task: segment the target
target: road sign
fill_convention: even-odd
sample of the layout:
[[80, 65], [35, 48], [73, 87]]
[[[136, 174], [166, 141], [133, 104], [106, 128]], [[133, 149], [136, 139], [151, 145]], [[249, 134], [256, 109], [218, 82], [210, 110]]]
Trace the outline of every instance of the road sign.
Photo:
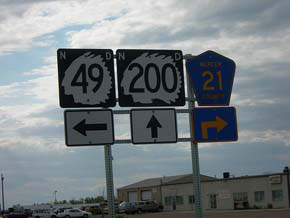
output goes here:
[[113, 51], [108, 49], [58, 49], [57, 54], [58, 63], [59, 91], [60, 106], [64, 108], [89, 107], [112, 107], [116, 105], [114, 70], [114, 60]]
[[66, 145], [69, 146], [94, 145], [98, 145], [113, 144], [114, 142], [113, 119], [112, 110], [67, 110], [64, 112], [65, 124], [65, 137]]
[[161, 143], [177, 143], [177, 133], [176, 114], [175, 109], [132, 109], [130, 113], [131, 119], [131, 129], [132, 143], [135, 144]]
[[235, 63], [234, 61], [215, 52], [211, 51], [207, 51], [190, 60], [186, 60], [186, 68], [191, 77], [192, 82], [194, 91], [198, 104], [199, 105], [207, 106], [229, 105], [231, 96], [232, 88], [235, 72]]
[[133, 107], [156, 106], [185, 106], [184, 78], [183, 73], [183, 56], [181, 51], [177, 50], [133, 50], [119, 49], [116, 53], [117, 61], [119, 105], [123, 107]]
[[213, 142], [230, 141], [234, 141], [238, 140], [237, 122], [236, 115], [236, 111], [234, 107], [203, 107], [199, 108], [194, 108], [193, 111], [194, 135], [195, 141], [200, 142]]

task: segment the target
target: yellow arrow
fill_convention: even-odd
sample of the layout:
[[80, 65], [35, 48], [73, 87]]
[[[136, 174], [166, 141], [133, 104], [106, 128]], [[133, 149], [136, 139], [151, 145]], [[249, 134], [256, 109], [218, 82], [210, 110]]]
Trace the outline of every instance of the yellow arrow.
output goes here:
[[208, 129], [211, 128], [216, 128], [218, 133], [219, 132], [223, 129], [223, 128], [227, 126], [228, 123], [222, 119], [220, 117], [216, 116], [216, 120], [214, 121], [209, 121], [203, 122], [201, 123], [202, 129], [202, 138], [207, 139], [208, 137]]

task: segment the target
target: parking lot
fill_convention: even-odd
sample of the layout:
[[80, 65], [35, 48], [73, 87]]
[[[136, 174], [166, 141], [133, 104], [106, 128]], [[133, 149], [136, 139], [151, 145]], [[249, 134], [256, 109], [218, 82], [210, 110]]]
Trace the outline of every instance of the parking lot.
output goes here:
[[[204, 213], [204, 218], [289, 218], [290, 216], [290, 209], [272, 209], [270, 210], [256, 210], [234, 211], [208, 211]], [[121, 216], [125, 218], [194, 218], [196, 217], [192, 211], [190, 212], [173, 212], [151, 213], [139, 214], [131, 215], [122, 214], [118, 215]], [[101, 216], [97, 216], [97, 218], [101, 218]], [[104, 217], [108, 217], [107, 215]], [[95, 215], [94, 218], [96, 217]]]

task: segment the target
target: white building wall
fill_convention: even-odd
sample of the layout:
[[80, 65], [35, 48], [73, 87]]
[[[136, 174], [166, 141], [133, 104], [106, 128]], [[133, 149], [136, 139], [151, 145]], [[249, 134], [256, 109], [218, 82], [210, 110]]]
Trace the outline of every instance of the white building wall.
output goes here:
[[193, 184], [188, 183], [188, 184], [169, 185], [163, 186], [162, 187], [162, 203], [164, 206], [164, 211], [172, 211], [173, 209], [173, 204], [169, 205], [166, 205], [165, 202], [165, 198], [168, 197], [182, 196], [183, 198], [183, 204], [176, 204], [176, 209], [177, 211], [188, 210], [193, 210], [194, 208], [194, 204], [189, 203], [189, 196], [192, 195], [193, 195]]
[[[261, 208], [267, 208], [270, 204], [274, 208], [285, 208], [289, 206], [288, 199], [288, 194], [287, 179], [286, 175], [281, 175], [281, 184], [271, 184], [268, 176], [258, 177], [241, 178], [231, 179], [227, 179], [203, 182], [201, 183], [202, 195], [203, 208], [207, 210], [234, 210], [234, 202], [233, 193], [246, 192], [248, 199], [248, 204], [250, 208], [258, 207]], [[176, 210], [194, 210], [194, 205], [188, 202], [188, 196], [194, 194], [193, 185], [194, 184], [189, 183], [185, 184], [168, 185], [162, 186], [162, 202], [164, 206], [165, 211], [173, 211], [173, 205], [166, 205], [165, 198], [170, 196], [172, 197], [179, 196], [183, 196], [183, 204], [181, 205], [176, 204]], [[283, 190], [283, 199], [280, 201], [273, 201], [272, 196], [272, 190]], [[264, 200], [261, 202], [255, 202], [255, 191], [264, 191]], [[216, 195], [216, 208], [211, 208], [210, 199], [210, 195]]]
[[[276, 208], [288, 207], [288, 198], [287, 177], [282, 175], [281, 184], [271, 184], [269, 181], [269, 177], [254, 177], [238, 179], [232, 179], [209, 182], [202, 183], [202, 192], [204, 195], [204, 209], [210, 209], [209, 198], [210, 194], [217, 194], [217, 209], [234, 209], [234, 204], [233, 193], [246, 192], [248, 197], [248, 202], [250, 207], [258, 206], [259, 207], [266, 208], [271, 205]], [[283, 190], [283, 201], [273, 201], [272, 196], [272, 190]], [[255, 191], [264, 191], [265, 195], [264, 201], [260, 202], [255, 201]], [[222, 196], [223, 190], [229, 194], [228, 198], [223, 198]]]

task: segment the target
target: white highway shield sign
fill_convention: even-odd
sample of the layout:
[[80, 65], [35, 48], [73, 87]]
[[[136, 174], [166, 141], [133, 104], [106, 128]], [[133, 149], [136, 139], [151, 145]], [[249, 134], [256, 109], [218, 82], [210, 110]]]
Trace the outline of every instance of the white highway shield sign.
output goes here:
[[119, 102], [120, 107], [168, 106], [185, 106], [184, 78], [183, 71], [183, 56], [181, 51], [177, 50], [134, 50], [120, 49], [116, 51], [117, 65], [118, 84]]
[[69, 146], [93, 145], [97, 145], [114, 144], [114, 138], [113, 119], [112, 110], [67, 110], [64, 112], [65, 120], [65, 137], [66, 145]]
[[132, 143], [135, 144], [161, 143], [177, 143], [177, 130], [176, 117], [176, 113], [175, 109], [132, 109], [130, 113], [131, 123], [131, 129]]
[[114, 60], [113, 51], [108, 49], [58, 49], [57, 53], [59, 85], [59, 92], [60, 106], [64, 108], [96, 107], [114, 107], [116, 104], [114, 70]]

